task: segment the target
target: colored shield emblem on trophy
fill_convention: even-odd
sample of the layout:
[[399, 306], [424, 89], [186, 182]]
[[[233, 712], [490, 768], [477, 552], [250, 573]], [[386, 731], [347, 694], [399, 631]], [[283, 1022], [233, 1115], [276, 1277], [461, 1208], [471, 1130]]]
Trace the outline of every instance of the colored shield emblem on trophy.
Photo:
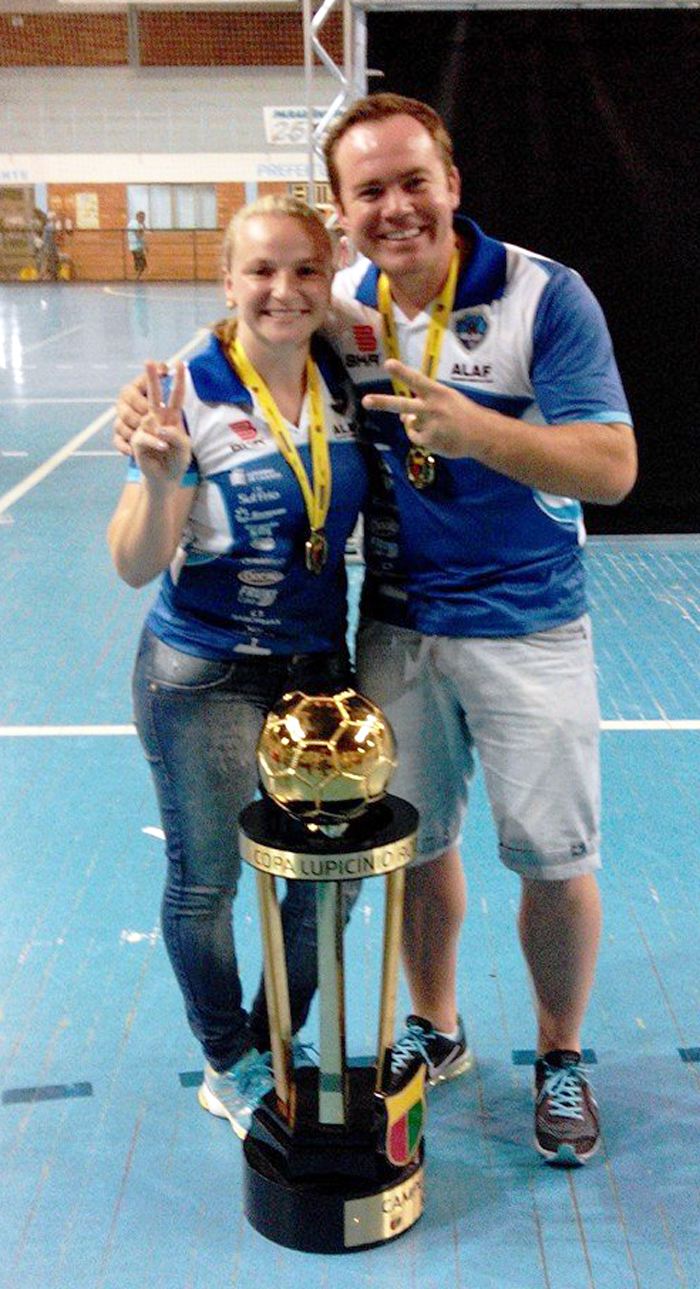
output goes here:
[[426, 1112], [425, 1084], [426, 1080], [426, 1066], [422, 1063], [400, 1088], [390, 1093], [377, 1093], [378, 1099], [381, 1104], [381, 1111], [386, 1117], [384, 1140], [385, 1153], [390, 1162], [400, 1168], [409, 1163], [417, 1154], [423, 1134]]

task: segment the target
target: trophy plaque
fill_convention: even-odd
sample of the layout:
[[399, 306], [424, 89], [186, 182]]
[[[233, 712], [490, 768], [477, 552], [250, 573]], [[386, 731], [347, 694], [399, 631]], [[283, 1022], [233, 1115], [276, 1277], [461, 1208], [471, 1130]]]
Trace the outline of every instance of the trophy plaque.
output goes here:
[[[391, 1064], [406, 866], [414, 856], [418, 814], [406, 801], [385, 792], [396, 762], [392, 731], [381, 710], [349, 688], [333, 695], [286, 694], [267, 716], [258, 747], [258, 763], [265, 796], [242, 811], [239, 822], [241, 856], [256, 872], [275, 1086], [255, 1112], [244, 1146], [245, 1215], [257, 1231], [279, 1244], [309, 1252], [337, 1253], [365, 1248], [391, 1240], [414, 1225], [422, 1213], [426, 1065], [418, 1058], [398, 1076], [392, 1076]], [[343, 933], [343, 883], [378, 876], [387, 880], [376, 1058], [346, 1059]], [[319, 1020], [319, 1064], [294, 1067], [288, 984], [276, 883], [276, 877], [316, 883]]]

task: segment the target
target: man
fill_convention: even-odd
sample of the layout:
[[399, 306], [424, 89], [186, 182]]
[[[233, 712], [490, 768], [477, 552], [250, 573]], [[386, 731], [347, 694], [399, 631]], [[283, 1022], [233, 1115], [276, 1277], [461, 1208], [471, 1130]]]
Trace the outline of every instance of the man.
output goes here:
[[146, 251], [145, 225], [146, 218], [145, 211], [136, 211], [135, 217], [128, 222], [127, 230], [128, 246], [132, 254], [136, 278], [139, 282], [147, 266]]
[[41, 270], [40, 275], [43, 279], [47, 278], [52, 281], [57, 281], [59, 276], [59, 254], [56, 233], [56, 216], [53, 210], [49, 210], [44, 223], [41, 238]]
[[[353, 104], [326, 138], [326, 159], [341, 226], [363, 258], [337, 276], [333, 292], [342, 308], [339, 342], [351, 374], [364, 395], [379, 464], [366, 524], [366, 570], [357, 660], [360, 688], [383, 707], [396, 731], [400, 764], [391, 789], [415, 803], [421, 815], [417, 863], [407, 874], [403, 958], [415, 1013], [393, 1049], [397, 1066], [422, 1053], [433, 1083], [461, 1072], [470, 1062], [455, 991], [457, 945], [467, 901], [458, 845], [475, 750], [480, 756], [504, 864], [521, 876], [520, 938], [536, 994], [538, 1028], [535, 1129], [536, 1147], [549, 1163], [583, 1164], [599, 1145], [598, 1109], [580, 1063], [581, 1027], [594, 976], [602, 920], [595, 872], [599, 865], [599, 715], [582, 564], [581, 501], [615, 504], [631, 490], [637, 473], [634, 435], [601, 310], [577, 274], [559, 265], [489, 238], [473, 222], [456, 216], [461, 185], [445, 126], [429, 106], [391, 94], [376, 94]], [[117, 441], [129, 408], [122, 402]]]

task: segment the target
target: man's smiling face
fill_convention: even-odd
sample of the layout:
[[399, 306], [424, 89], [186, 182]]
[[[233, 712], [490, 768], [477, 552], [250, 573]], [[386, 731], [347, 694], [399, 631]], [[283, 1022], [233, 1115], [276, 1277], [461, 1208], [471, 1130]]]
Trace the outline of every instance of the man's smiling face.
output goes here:
[[454, 245], [452, 217], [459, 204], [460, 186], [457, 168], [447, 169], [433, 138], [421, 123], [408, 115], [395, 115], [378, 121], [362, 122], [351, 127], [338, 143], [335, 158], [340, 184], [341, 206], [339, 210], [340, 221], [358, 250], [387, 272], [393, 282], [443, 272]]

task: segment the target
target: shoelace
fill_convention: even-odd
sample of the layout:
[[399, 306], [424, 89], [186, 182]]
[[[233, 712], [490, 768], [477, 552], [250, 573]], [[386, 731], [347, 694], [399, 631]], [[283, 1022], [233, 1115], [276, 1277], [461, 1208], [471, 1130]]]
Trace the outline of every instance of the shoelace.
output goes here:
[[[247, 1099], [262, 1097], [270, 1088], [274, 1080], [271, 1065], [271, 1054], [267, 1052], [259, 1055], [241, 1070], [237, 1070], [234, 1075], [230, 1075], [227, 1081], [230, 1089], [235, 1095]], [[293, 1043], [293, 1060], [299, 1062], [317, 1056], [316, 1050], [312, 1044], [295, 1039]], [[227, 1089], [221, 1089], [219, 1095], [225, 1098]]]
[[229, 1084], [232, 1091], [236, 1094], [245, 1098], [262, 1096], [269, 1090], [272, 1080], [272, 1075], [267, 1054], [262, 1054], [241, 1070], [237, 1070], [235, 1075], [230, 1077]]
[[537, 1101], [549, 1098], [549, 1111], [552, 1116], [582, 1120], [582, 1088], [588, 1081], [579, 1069], [565, 1067], [559, 1070], [554, 1070], [546, 1076]]
[[401, 1074], [418, 1054], [425, 1060], [426, 1064], [430, 1065], [430, 1061], [427, 1042], [433, 1035], [433, 1031], [425, 1031], [417, 1026], [409, 1024], [406, 1032], [396, 1043], [393, 1048], [391, 1066], [392, 1074]]

